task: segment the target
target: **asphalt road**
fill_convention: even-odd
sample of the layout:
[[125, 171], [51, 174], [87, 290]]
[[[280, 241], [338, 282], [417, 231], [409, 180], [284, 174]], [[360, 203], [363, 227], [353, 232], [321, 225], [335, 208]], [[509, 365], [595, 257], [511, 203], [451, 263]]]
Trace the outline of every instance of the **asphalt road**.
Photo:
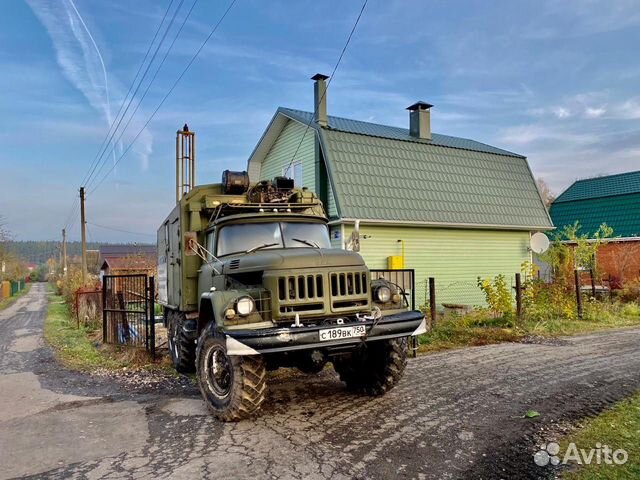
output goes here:
[[[402, 383], [381, 399], [349, 395], [330, 368], [316, 376], [277, 373], [272, 376], [268, 401], [260, 418], [235, 424], [222, 424], [208, 416], [194, 386], [182, 379], [156, 389], [136, 386], [107, 377], [69, 372], [57, 365], [41, 337], [47, 296], [43, 285], [34, 285], [30, 293], [0, 314], [0, 478], [151, 478], [164, 479], [231, 478], [235, 479], [288, 478], [315, 479], [344, 478], [549, 478], [555, 472], [535, 465], [531, 459], [539, 442], [555, 440], [558, 426], [598, 412], [611, 403], [640, 389], [640, 328], [573, 338], [546, 344], [507, 344], [472, 348], [411, 359]], [[522, 418], [525, 410], [535, 409], [542, 415], [532, 421]]]

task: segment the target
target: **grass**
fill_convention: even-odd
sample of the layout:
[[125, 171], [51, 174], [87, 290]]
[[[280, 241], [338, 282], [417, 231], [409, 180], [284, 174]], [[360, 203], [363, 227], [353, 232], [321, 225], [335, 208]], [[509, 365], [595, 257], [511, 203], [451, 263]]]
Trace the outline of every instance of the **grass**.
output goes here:
[[594, 464], [579, 466], [576, 470], [564, 473], [561, 478], [568, 480], [625, 479], [640, 478], [640, 451], [638, 447], [640, 443], [640, 394], [617, 404], [611, 409], [592, 419], [587, 420], [581, 428], [568, 436], [560, 442], [562, 453], [566, 452], [569, 443], [573, 442], [578, 449], [590, 450], [597, 447], [597, 444], [609, 446], [613, 450], [624, 449], [628, 454], [628, 461], [623, 465], [607, 465], [602, 460], [600, 465]]
[[91, 328], [81, 326], [78, 328], [63, 297], [50, 293], [48, 311], [44, 329], [44, 338], [54, 350], [56, 358], [67, 368], [83, 371], [90, 371], [102, 368], [112, 370], [118, 369], [162, 371], [167, 372], [171, 370], [167, 366], [171, 363], [162, 357], [154, 362], [146, 351], [140, 349], [100, 344], [101, 332]]
[[0, 310], [2, 310], [6, 308], [12, 304], [16, 301], [21, 297], [28, 293], [31, 287], [31, 283], [27, 283], [23, 289], [15, 295], [4, 299], [0, 302]]
[[485, 311], [476, 311], [464, 316], [450, 316], [437, 320], [435, 328], [419, 337], [419, 353], [426, 353], [464, 347], [519, 341], [529, 336], [552, 337], [586, 334], [608, 329], [640, 326], [640, 305], [635, 303], [621, 304], [602, 304], [590, 303], [585, 306], [583, 319], [568, 319], [550, 318], [545, 320], [516, 322], [512, 319], [500, 317], [495, 318]]

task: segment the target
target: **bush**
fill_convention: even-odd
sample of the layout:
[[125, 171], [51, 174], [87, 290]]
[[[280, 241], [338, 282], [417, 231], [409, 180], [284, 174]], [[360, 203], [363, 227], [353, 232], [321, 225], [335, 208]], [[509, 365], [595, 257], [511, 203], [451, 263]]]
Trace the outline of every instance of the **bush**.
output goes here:
[[640, 279], [636, 279], [626, 283], [622, 289], [616, 291], [616, 296], [620, 301], [625, 302], [636, 302], [640, 301]]
[[490, 310], [498, 316], [509, 317], [513, 315], [513, 303], [511, 294], [506, 282], [504, 275], [501, 274], [494, 277], [493, 281], [489, 279], [482, 279], [478, 276], [477, 283], [478, 287], [482, 290], [485, 295], [486, 302]]
[[559, 283], [547, 284], [541, 281], [536, 280], [527, 282], [525, 288], [525, 295], [523, 295], [523, 313], [526, 319], [534, 322], [543, 321], [550, 319], [565, 319], [572, 320], [577, 317], [577, 308], [575, 296], [572, 290]]

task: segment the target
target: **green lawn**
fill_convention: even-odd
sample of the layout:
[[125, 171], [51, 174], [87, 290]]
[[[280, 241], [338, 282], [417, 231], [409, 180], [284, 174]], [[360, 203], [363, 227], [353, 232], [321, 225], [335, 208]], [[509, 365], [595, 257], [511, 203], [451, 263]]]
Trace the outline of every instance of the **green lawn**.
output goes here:
[[144, 349], [124, 346], [105, 345], [100, 342], [101, 332], [83, 326], [79, 328], [62, 296], [55, 295], [50, 287], [48, 312], [44, 328], [44, 337], [48, 344], [52, 346], [56, 357], [62, 364], [69, 368], [84, 371], [90, 371], [99, 368], [113, 369], [146, 370], [161, 371], [167, 373], [175, 373], [169, 360], [160, 354], [154, 362]]
[[11, 296], [0, 301], [0, 310], [2, 310], [6, 308], [12, 304], [18, 299], [23, 296], [29, 291], [31, 287], [31, 283], [27, 283], [26, 285], [25, 283], [25, 288], [13, 296]]
[[88, 331], [82, 327], [78, 329], [71, 317], [70, 311], [62, 296], [51, 294], [49, 298], [49, 306], [44, 328], [44, 336], [47, 342], [53, 347], [57, 359], [67, 367], [80, 370], [91, 370], [99, 367], [110, 368], [117, 368], [123, 365], [101, 353], [89, 339]]
[[628, 460], [624, 465], [606, 464], [602, 459], [600, 465], [593, 463], [580, 466], [574, 471], [568, 472], [562, 475], [563, 479], [569, 480], [636, 479], [640, 477], [640, 393], [635, 396], [617, 404], [613, 408], [598, 416], [585, 422], [583, 427], [560, 442], [562, 455], [567, 451], [567, 447], [571, 441], [580, 449], [588, 450], [596, 448], [599, 443], [602, 451], [605, 444], [614, 451], [622, 449], [628, 453]]
[[611, 307], [599, 305], [586, 306], [584, 319], [556, 319], [552, 318], [540, 321], [527, 321], [517, 322], [513, 319], [497, 318], [492, 318], [485, 312], [475, 311], [465, 316], [452, 316], [438, 320], [434, 329], [419, 337], [419, 353], [425, 353], [469, 346], [474, 346], [521, 340], [528, 336], [553, 337], [585, 334], [615, 328], [635, 327], [640, 326], [640, 305], [633, 303]]

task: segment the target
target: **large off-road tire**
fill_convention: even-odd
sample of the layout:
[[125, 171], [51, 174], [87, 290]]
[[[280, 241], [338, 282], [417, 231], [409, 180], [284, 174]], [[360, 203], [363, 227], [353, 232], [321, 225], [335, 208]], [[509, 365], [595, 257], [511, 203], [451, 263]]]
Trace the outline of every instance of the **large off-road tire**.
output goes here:
[[360, 349], [349, 356], [339, 357], [333, 360], [334, 368], [339, 375], [341, 380], [346, 383], [348, 389], [354, 391], [371, 395], [382, 395], [394, 387], [402, 377], [407, 361], [407, 341], [405, 337], [400, 339], [382, 340], [369, 342]]
[[196, 347], [194, 340], [187, 337], [182, 328], [182, 323], [183, 317], [181, 313], [171, 310], [167, 310], [167, 335], [169, 352], [175, 369], [181, 373], [191, 373], [196, 371], [195, 365]]
[[227, 355], [225, 338], [209, 329], [205, 329], [199, 338], [197, 350], [197, 378], [199, 387], [207, 405], [208, 410], [218, 419], [227, 422], [238, 421], [253, 415], [259, 410], [266, 396], [266, 370], [264, 358], [260, 355], [234, 356]]

